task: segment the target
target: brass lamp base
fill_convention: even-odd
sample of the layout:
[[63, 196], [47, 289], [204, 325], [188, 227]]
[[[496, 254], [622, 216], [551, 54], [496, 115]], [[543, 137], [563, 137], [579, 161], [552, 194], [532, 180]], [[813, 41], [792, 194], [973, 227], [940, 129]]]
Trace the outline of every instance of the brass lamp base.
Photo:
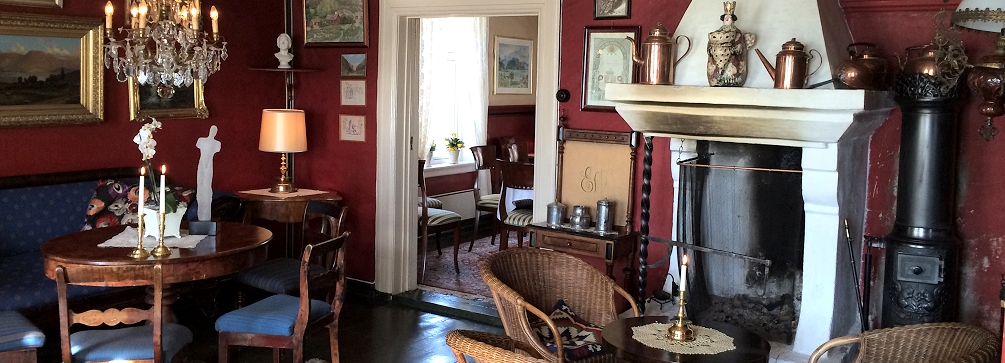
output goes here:
[[292, 181], [287, 177], [287, 158], [285, 152], [281, 158], [280, 177], [276, 184], [268, 191], [272, 193], [277, 193], [284, 194], [296, 192], [297, 190], [293, 185]]

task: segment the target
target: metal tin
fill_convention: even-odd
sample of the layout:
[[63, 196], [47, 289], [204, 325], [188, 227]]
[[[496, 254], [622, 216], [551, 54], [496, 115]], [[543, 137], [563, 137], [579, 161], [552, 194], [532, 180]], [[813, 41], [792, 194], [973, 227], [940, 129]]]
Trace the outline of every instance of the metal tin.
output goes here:
[[597, 207], [596, 230], [600, 232], [606, 232], [611, 230], [613, 225], [611, 215], [615, 203], [606, 198], [597, 202]]
[[557, 225], [561, 225], [564, 218], [566, 207], [565, 205], [561, 203], [556, 201], [547, 205], [547, 223], [553, 226]]
[[571, 224], [573, 228], [582, 229], [586, 229], [590, 227], [591, 218], [589, 212], [589, 206], [574, 206], [570, 215], [569, 219]]

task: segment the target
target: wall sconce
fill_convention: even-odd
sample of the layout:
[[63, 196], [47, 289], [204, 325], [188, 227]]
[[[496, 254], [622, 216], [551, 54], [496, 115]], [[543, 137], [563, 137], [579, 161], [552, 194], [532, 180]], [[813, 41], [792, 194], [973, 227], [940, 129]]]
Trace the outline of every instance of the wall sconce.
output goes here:
[[293, 185], [292, 179], [288, 175], [287, 160], [286, 153], [306, 151], [307, 147], [304, 111], [292, 109], [265, 109], [262, 114], [262, 118], [259, 150], [269, 152], [282, 153], [280, 170], [281, 175], [277, 183], [269, 191], [273, 193], [291, 193], [297, 190]]
[[979, 112], [987, 118], [985, 124], [981, 126], [979, 132], [986, 141], [990, 141], [998, 133], [998, 129], [993, 125], [993, 118], [1005, 114], [1005, 55], [1005, 11], [1001, 10], [1000, 0], [963, 0], [953, 15], [953, 23], [959, 26], [975, 30], [999, 33], [996, 42], [995, 51], [990, 55], [982, 57], [979, 62], [975, 64], [968, 77], [968, 84], [973, 92], [983, 97]]

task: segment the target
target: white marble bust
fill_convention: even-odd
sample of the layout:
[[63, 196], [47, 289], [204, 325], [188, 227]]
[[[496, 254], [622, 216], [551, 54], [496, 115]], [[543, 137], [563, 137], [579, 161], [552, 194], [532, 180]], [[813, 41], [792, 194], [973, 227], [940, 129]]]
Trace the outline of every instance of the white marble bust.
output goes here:
[[277, 41], [277, 45], [280, 51], [275, 53], [275, 57], [281, 62], [278, 68], [283, 69], [287, 69], [291, 68], [290, 61], [294, 58], [293, 54], [289, 53], [289, 50], [292, 44], [291, 38], [287, 33], [283, 33], [278, 36]]

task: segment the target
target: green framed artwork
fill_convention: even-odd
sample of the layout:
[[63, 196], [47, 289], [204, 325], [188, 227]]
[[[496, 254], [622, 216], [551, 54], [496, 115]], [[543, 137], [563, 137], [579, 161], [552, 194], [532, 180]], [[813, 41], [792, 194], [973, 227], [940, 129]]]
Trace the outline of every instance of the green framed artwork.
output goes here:
[[103, 23], [100, 18], [79, 18], [44, 15], [14, 14], [0, 14], [0, 64], [8, 64], [0, 68], [0, 127], [46, 126], [101, 123], [103, 116], [103, 76], [101, 68]]
[[0, 4], [6, 4], [23, 6], [44, 7], [59, 7], [61, 8], [63, 4], [63, 0], [0, 0]]
[[[169, 97], [162, 97], [158, 92], [158, 87], [154, 85], [140, 85], [133, 79], [129, 79], [130, 103], [130, 113], [133, 120], [145, 117], [164, 118], [207, 118], [209, 114], [204, 99], [204, 86], [200, 80], [195, 80], [191, 86], [183, 86], [173, 87], [173, 94]], [[170, 90], [165, 93], [172, 93]]]
[[304, 14], [305, 46], [366, 47], [368, 43], [368, 0], [304, 0]]

